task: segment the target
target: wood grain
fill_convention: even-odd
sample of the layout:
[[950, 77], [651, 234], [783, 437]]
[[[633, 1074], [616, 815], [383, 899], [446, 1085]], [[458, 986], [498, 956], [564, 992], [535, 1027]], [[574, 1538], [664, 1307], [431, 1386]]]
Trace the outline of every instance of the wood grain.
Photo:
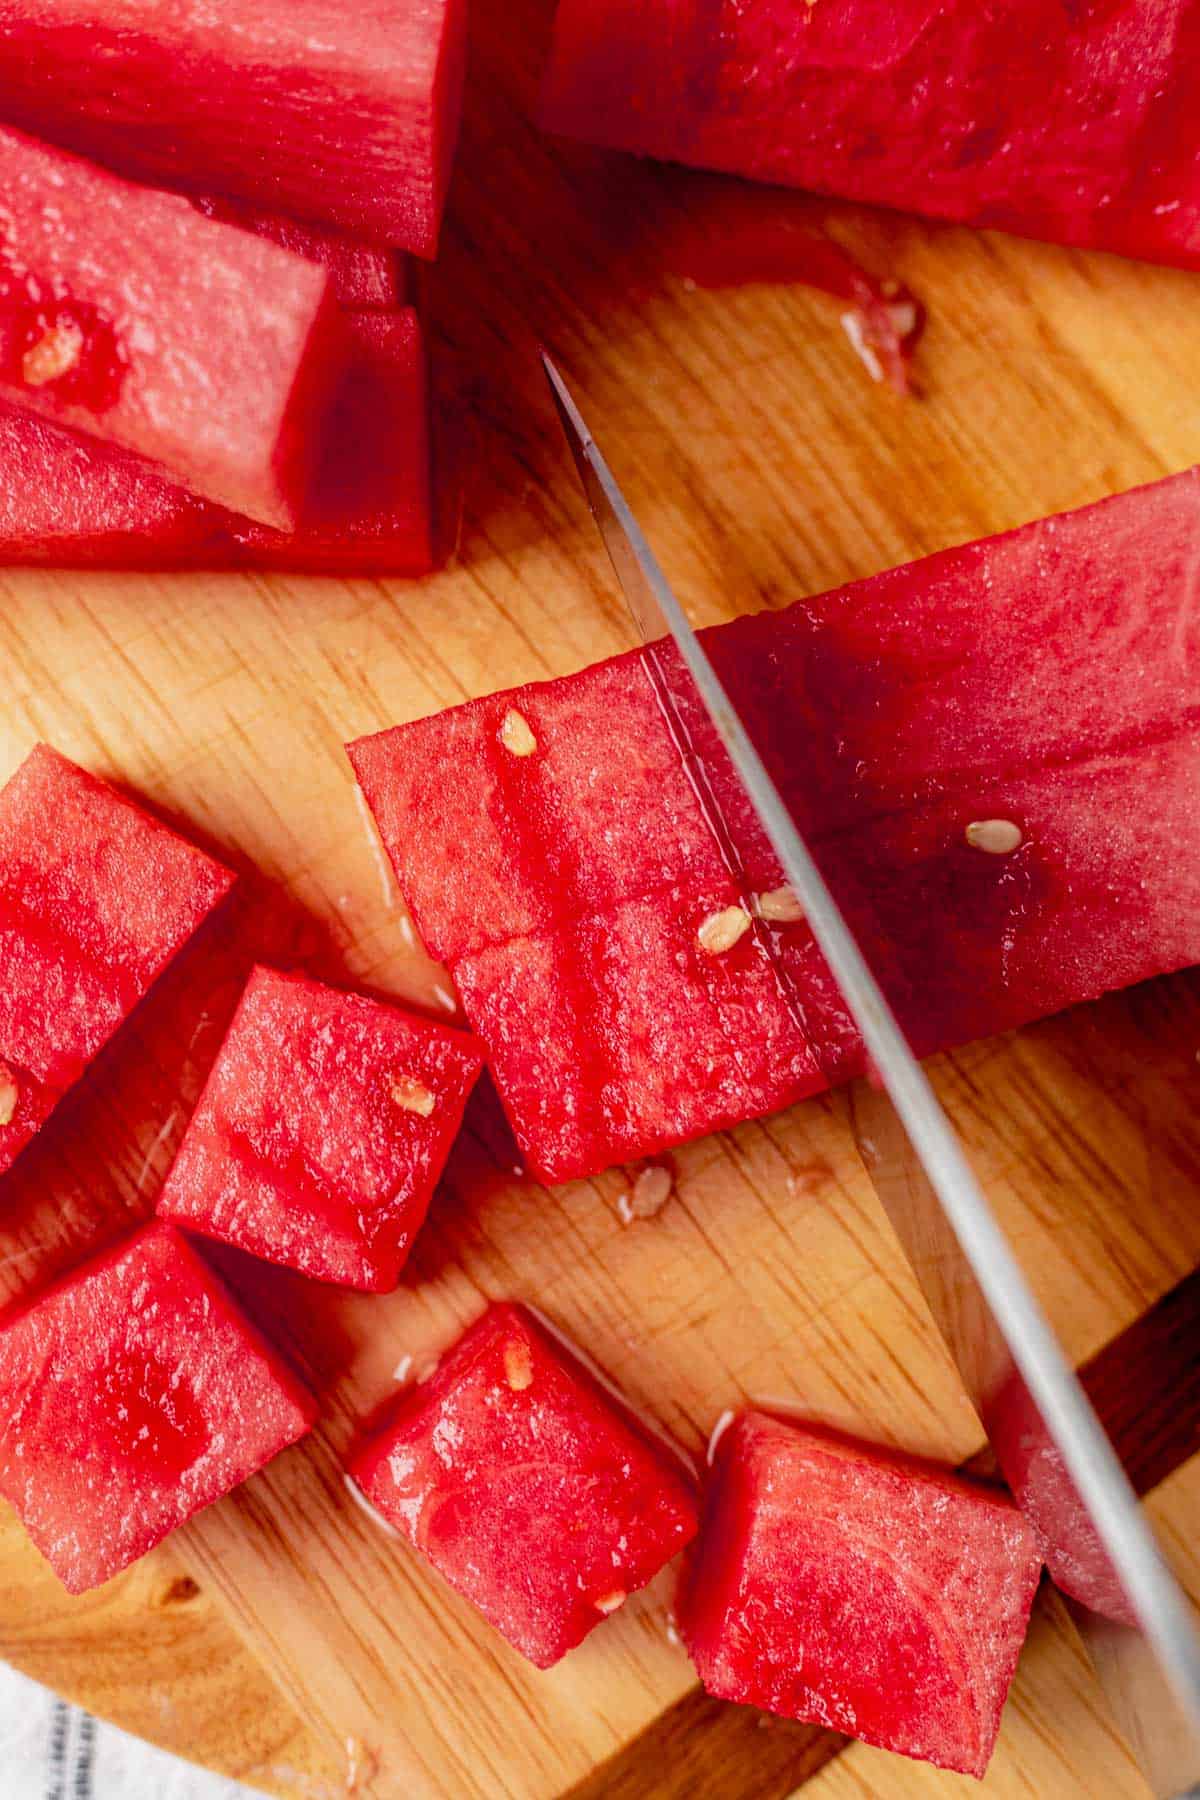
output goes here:
[[[439, 975], [409, 941], [356, 806], [342, 740], [514, 681], [570, 670], [629, 643], [629, 631], [560, 442], [533, 352], [544, 341], [558, 354], [693, 618], [715, 622], [1182, 467], [1196, 455], [1194, 278], [845, 208], [827, 207], [828, 227], [877, 269], [904, 277], [931, 307], [918, 400], [903, 402], [871, 386], [847, 347], [832, 303], [802, 290], [691, 291], [671, 273], [668, 245], [688, 219], [703, 228], [703, 180], [541, 140], [529, 121], [547, 0], [477, 0], [465, 144], [431, 303], [449, 412], [442, 469], [465, 493], [452, 562], [421, 584], [224, 576], [114, 577], [7, 571], [0, 579], [0, 775], [39, 737], [130, 784], [244, 870], [243, 893], [154, 995], [5, 1185], [0, 1284], [17, 1294], [125, 1227], [149, 1208], [250, 962], [259, 956], [441, 1008]], [[671, 1585], [663, 1578], [550, 1675], [538, 1676], [353, 1508], [339, 1463], [361, 1420], [391, 1392], [402, 1357], [426, 1358], [491, 1296], [537, 1297], [651, 1412], [698, 1450], [721, 1409], [749, 1396], [799, 1399], [815, 1416], [953, 1462], [976, 1451], [981, 1435], [855, 1155], [838, 1095], [681, 1151], [674, 1198], [658, 1219], [623, 1227], [615, 1208], [627, 1171], [545, 1193], [521, 1179], [493, 1096], [480, 1095], [400, 1292], [383, 1300], [340, 1296], [230, 1254], [221, 1264], [253, 1312], [310, 1377], [324, 1408], [319, 1432], [113, 1587], [75, 1606], [59, 1599], [11, 1526], [0, 1535], [1, 1653], [155, 1736], [283, 1792], [396, 1796], [537, 1800], [585, 1785], [666, 1717], [641, 1792], [669, 1796], [718, 1760], [728, 1800], [800, 1774], [796, 1734], [735, 1719], [728, 1759], [670, 1721], [694, 1684], [668, 1629]], [[933, 1074], [1070, 1355], [1082, 1363], [1200, 1264], [1200, 981], [1185, 974], [938, 1061]], [[990, 1783], [997, 1793], [1133, 1792], [1132, 1777], [1074, 1654], [1051, 1620], [1038, 1624]], [[814, 1779], [861, 1793], [940, 1793], [941, 1777], [851, 1751]], [[1176, 1551], [1195, 1537], [1196, 1491], [1174, 1475], [1159, 1492]], [[162, 1605], [181, 1571], [200, 1594]]]

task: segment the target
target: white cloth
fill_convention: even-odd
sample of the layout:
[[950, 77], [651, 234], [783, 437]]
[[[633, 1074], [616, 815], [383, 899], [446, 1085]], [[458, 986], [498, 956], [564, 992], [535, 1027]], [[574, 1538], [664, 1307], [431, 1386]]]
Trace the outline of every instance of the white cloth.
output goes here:
[[0, 1662], [0, 1792], [5, 1800], [263, 1800], [243, 1786], [202, 1771], [67, 1704], [19, 1673]]

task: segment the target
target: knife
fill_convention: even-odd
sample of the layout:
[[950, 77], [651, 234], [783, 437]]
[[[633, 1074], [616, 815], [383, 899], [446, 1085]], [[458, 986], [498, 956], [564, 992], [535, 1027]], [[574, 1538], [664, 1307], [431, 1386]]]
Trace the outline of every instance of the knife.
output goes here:
[[678, 743], [690, 741], [678, 699], [679, 673], [669, 676], [655, 647], [672, 640], [693, 698], [698, 695], [757, 815], [863, 1039], [873, 1077], [855, 1085], [852, 1113], [860, 1153], [983, 1423], [1002, 1470], [1046, 1541], [1048, 1565], [1073, 1588], [1069, 1606], [1117, 1720], [1155, 1795], [1165, 1800], [1200, 1791], [1200, 1635], [1190, 1603], [1167, 1566], [1118, 1458], [1028, 1284], [954, 1131], [865, 957], [556, 367], [543, 352], [544, 371], [592, 513], [646, 650], [648, 672]]

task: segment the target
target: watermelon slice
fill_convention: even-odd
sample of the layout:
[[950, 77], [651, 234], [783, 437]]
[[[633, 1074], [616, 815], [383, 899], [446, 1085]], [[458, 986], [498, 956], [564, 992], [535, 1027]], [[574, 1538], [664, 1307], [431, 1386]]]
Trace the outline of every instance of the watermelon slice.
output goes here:
[[105, 171], [7, 129], [0, 129], [0, 180], [5, 196], [4, 250], [0, 265], [0, 398], [147, 458], [190, 490], [271, 526], [290, 528], [307, 492], [318, 426], [346, 363], [344, 332], [327, 271], [260, 237], [204, 217], [182, 199], [121, 181]]
[[6, 118], [135, 177], [241, 197], [265, 209], [323, 220], [351, 234], [433, 256], [457, 133], [465, 55], [466, 24], [464, 0], [365, 0], [349, 8], [323, 0], [293, 0], [283, 7], [228, 0], [188, 0], [151, 9], [141, 0], [6, 0], [0, 11], [0, 110]]
[[351, 314], [352, 360], [324, 423], [319, 465], [302, 524], [287, 533], [256, 525], [177, 489], [142, 461], [0, 403], [0, 563], [109, 568], [258, 567], [350, 574], [420, 574], [434, 561], [427, 361], [421, 324], [408, 307], [395, 314]]
[[[1200, 959], [1200, 863], [1182, 854], [1200, 796], [1194, 720], [1200, 701], [1200, 624], [1192, 602], [1200, 513], [1197, 471], [707, 633], [709, 649], [920, 1053], [986, 1035]], [[349, 752], [416, 922], [432, 952], [450, 965], [530, 1168], [549, 1181], [587, 1174], [779, 1106], [862, 1071], [861, 1044], [728, 762], [669, 650], [662, 648], [490, 698], [357, 742]], [[677, 697], [684, 733], [668, 728], [662, 694]]]
[[749, 1411], [739, 1416], [722, 1435], [681, 1615], [686, 1642], [708, 1693], [849, 1734], [865, 1742], [981, 1778], [987, 1768], [1025, 1633], [1042, 1563], [1033, 1532], [1008, 1496], [928, 1465]]
[[158, 1202], [159, 1215], [317, 1279], [381, 1293], [393, 1289], [425, 1216], [482, 1064], [482, 1050], [466, 1034], [436, 1025], [374, 999], [333, 990], [310, 979], [259, 967], [252, 975]]
[[332, 274], [336, 299], [346, 309], [393, 311], [404, 306], [410, 299], [407, 259], [397, 251], [351, 238], [322, 226], [211, 194], [194, 197], [193, 205], [206, 216], [250, 230], [311, 261], [327, 266]]
[[179, 1232], [155, 1223], [70, 1274], [0, 1325], [0, 1493], [14, 1507], [34, 1542], [70, 1593], [81, 1594], [118, 1574], [196, 1512], [226, 1494], [309, 1430], [316, 1416], [312, 1400]]
[[822, 0], [806, 7], [791, 0], [717, 0], [560, 0], [542, 112], [548, 129], [622, 149], [963, 222], [1191, 267], [1200, 266], [1200, 118], [1192, 99], [1200, 43], [1200, 16], [1182, 0], [1120, 7], [1098, 0], [1058, 7], [1031, 0], [994, 7], [950, 8], [932, 0]]
[[413, 1543], [447, 1582], [472, 1603], [523, 1654], [542, 1669], [552, 1665], [653, 1576], [692, 1539], [698, 1526], [692, 1480], [681, 1455], [634, 1419], [620, 1401], [545, 1324], [518, 1305], [493, 1304], [444, 1358], [433, 1375], [404, 1396], [388, 1424], [359, 1452], [350, 1474], [372, 1505]]
[[58, 1098], [78, 1077], [231, 886], [233, 874], [108, 786], [42, 744], [34, 750], [0, 793], [0, 952], [5, 972], [0, 997], [0, 1166], [7, 1167], [43, 1121]]

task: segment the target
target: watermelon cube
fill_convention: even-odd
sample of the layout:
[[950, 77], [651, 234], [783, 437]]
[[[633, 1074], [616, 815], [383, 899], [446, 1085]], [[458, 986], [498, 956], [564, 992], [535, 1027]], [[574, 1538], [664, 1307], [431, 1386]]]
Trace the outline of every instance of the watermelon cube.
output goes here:
[[851, 1735], [868, 1743], [981, 1778], [990, 1760], [1040, 1575], [1041, 1557], [1032, 1531], [1008, 1495], [922, 1463], [749, 1411], [722, 1434], [681, 1614], [686, 1642], [707, 1693]]
[[321, 1280], [381, 1293], [393, 1289], [425, 1216], [482, 1064], [482, 1050], [469, 1036], [368, 997], [336, 991], [310, 979], [259, 967], [252, 974], [158, 1202], [160, 1216]]
[[410, 297], [406, 258], [396, 250], [352, 238], [324, 226], [214, 195], [194, 196], [192, 203], [203, 215], [252, 231], [313, 262], [326, 266], [332, 274], [335, 295], [340, 305], [348, 309], [392, 311], [404, 306]]
[[426, 352], [418, 315], [409, 307], [398, 312], [349, 314], [352, 359], [322, 428], [318, 467], [301, 524], [286, 533], [259, 525], [194, 498], [136, 458], [0, 403], [0, 563], [113, 568], [256, 567], [349, 574], [419, 574], [430, 567], [434, 558]]
[[[1193, 602], [1200, 473], [1193, 472], [706, 633], [707, 648], [875, 967], [915, 1048], [924, 1055], [1200, 960], [1200, 860], [1185, 853], [1200, 795], [1194, 716], [1200, 701], [1200, 628]], [[530, 1168], [551, 1182], [585, 1175], [782, 1106], [863, 1070], [862, 1044], [729, 762], [672, 652], [660, 645], [564, 678], [499, 694], [352, 744], [349, 756], [426, 944], [449, 965]], [[676, 699], [681, 725], [668, 727], [661, 692]]]
[[5, 195], [5, 255], [0, 287], [0, 398], [145, 458], [195, 493], [279, 529], [293, 525], [308, 491], [318, 427], [349, 354], [328, 271], [259, 236], [205, 217], [180, 198], [130, 184], [93, 165], [0, 127], [0, 183]]
[[1067, 7], [1026, 0], [993, 7], [947, 8], [935, 0], [823, 0], [807, 7], [790, 0], [706, 6], [695, 0], [560, 0], [541, 116], [550, 130], [630, 151], [966, 223], [1186, 266], [1200, 267], [1200, 118], [1192, 101], [1200, 21], [1184, 4], [1112, 6], [1093, 0]]
[[698, 1526], [692, 1478], [680, 1454], [633, 1417], [618, 1398], [544, 1322], [519, 1305], [493, 1304], [440, 1363], [435, 1373], [403, 1396], [391, 1419], [353, 1460], [350, 1474], [368, 1500], [525, 1656], [542, 1669], [552, 1665], [653, 1576], [692, 1539]]
[[196, 1512], [229, 1492], [310, 1429], [316, 1415], [311, 1399], [178, 1231], [155, 1223], [74, 1271], [0, 1324], [0, 1493], [16, 1509], [32, 1539], [70, 1593], [81, 1594], [118, 1574]]
[[134, 177], [239, 197], [265, 209], [325, 221], [344, 232], [433, 256], [457, 135], [466, 44], [465, 0], [361, 0], [352, 7], [332, 7], [327, 0], [292, 0], [284, 7], [247, 0], [193, 0], [150, 8], [141, 0], [8, 0], [0, 11], [0, 114]]
[[67, 1087], [76, 1081], [168, 963], [229, 891], [233, 874], [109, 786], [42, 744], [35, 749], [0, 793], [0, 954], [6, 974], [0, 992], [0, 1168], [8, 1166]]

